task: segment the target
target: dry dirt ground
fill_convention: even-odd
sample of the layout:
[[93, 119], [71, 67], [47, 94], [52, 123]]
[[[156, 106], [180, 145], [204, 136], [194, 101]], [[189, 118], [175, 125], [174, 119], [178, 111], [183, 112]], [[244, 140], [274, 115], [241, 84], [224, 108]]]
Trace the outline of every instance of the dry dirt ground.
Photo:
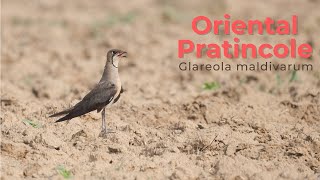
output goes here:
[[[319, 31], [320, 25], [319, 0], [244, 1], [220, 0], [213, 2], [208, 0], [200, 1], [139, 0], [133, 1], [80, 0], [74, 1], [50, 0], [3, 0], [1, 10], [2, 42], [1, 68], [1, 179], [34, 178], [61, 179], [71, 177], [75, 179], [235, 179], [315, 179], [320, 177], [320, 94]], [[313, 64], [314, 70], [310, 72], [221, 72], [183, 72], [178, 70], [177, 45], [177, 39], [192, 39], [199, 42], [220, 42], [234, 37], [222, 36], [198, 36], [192, 32], [190, 24], [193, 16], [201, 14], [221, 19], [227, 11], [234, 19], [287, 18], [294, 14], [299, 15], [299, 35], [295, 36], [299, 41], [312, 43], [314, 48], [313, 58], [308, 60], [294, 60], [295, 63], [307, 62]], [[99, 138], [100, 126], [100, 114], [93, 112], [68, 122], [56, 123], [48, 115], [73, 105], [81, 99], [99, 79], [104, 66], [106, 51], [111, 48], [119, 48], [129, 51], [129, 58], [120, 64], [121, 78], [125, 91], [117, 104], [107, 110], [107, 125], [117, 132], [105, 139]], [[255, 43], [288, 41], [291, 36], [241, 36], [240, 40]], [[202, 85], [206, 82], [219, 82], [220, 88], [213, 90], [203, 90]], [[212, 60], [203, 59], [198, 62], [216, 63]], [[191, 54], [188, 59], [196, 59]], [[293, 60], [280, 60], [286, 62]]]

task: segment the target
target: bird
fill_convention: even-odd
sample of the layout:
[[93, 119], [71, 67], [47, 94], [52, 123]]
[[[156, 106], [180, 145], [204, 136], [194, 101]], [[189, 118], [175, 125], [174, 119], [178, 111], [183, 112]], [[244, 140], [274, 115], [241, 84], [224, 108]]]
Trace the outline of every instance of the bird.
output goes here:
[[96, 110], [98, 114], [101, 111], [102, 121], [101, 131], [98, 137], [106, 137], [110, 133], [115, 132], [106, 128], [106, 108], [115, 103], [119, 100], [120, 96], [123, 91], [118, 71], [119, 61], [123, 58], [127, 58], [127, 52], [122, 50], [116, 49], [112, 49], [107, 52], [106, 62], [102, 76], [99, 82], [94, 87], [82, 100], [72, 107], [68, 109], [62, 111], [51, 115], [48, 117], [56, 117], [64, 115], [64, 116], [54, 122], [61, 122], [72, 119], [79, 116], [83, 115]]

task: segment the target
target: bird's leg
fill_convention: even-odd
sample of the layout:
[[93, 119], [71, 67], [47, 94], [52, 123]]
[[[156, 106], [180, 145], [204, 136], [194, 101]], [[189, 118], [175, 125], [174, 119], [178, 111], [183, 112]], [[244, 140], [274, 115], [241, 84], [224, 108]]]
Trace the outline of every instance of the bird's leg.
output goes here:
[[105, 109], [104, 107], [101, 113], [102, 117], [102, 132], [106, 132], [106, 128], [105, 115]]
[[102, 129], [100, 133], [99, 137], [107, 137], [105, 136], [109, 133], [113, 133], [115, 132], [110, 129], [107, 129], [106, 126], [105, 116], [106, 117], [105, 109], [104, 107], [101, 113], [102, 117]]
[[102, 112], [101, 110], [102, 122], [102, 127], [101, 131], [99, 135], [99, 137], [102, 137], [106, 135], [107, 133], [106, 129], [105, 114], [105, 108], [103, 108]]

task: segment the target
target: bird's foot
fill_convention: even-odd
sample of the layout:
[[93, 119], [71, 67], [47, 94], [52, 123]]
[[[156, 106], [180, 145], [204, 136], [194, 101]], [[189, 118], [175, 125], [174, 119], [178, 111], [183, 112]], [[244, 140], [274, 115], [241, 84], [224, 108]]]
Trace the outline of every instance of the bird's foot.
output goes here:
[[108, 134], [113, 133], [114, 133], [116, 132], [111, 129], [102, 129], [99, 135], [99, 137], [106, 138]]

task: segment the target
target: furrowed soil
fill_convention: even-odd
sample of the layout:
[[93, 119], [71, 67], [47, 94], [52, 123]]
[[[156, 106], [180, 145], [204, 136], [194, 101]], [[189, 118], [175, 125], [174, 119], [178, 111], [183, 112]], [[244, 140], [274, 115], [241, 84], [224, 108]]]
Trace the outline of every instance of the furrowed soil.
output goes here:
[[[239, 180], [252, 179], [315, 179], [320, 177], [320, 70], [319, 55], [320, 1], [315, 0], [303, 1], [297, 0], [245, 1], [190, 1], [148, 0], [128, 1], [80, 0], [74, 1], [50, 0], [3, 0], [1, 11], [1, 126], [1, 179], [41, 178], [60, 179], [71, 177], [75, 179], [235, 179]], [[299, 15], [299, 35], [276, 36], [264, 35], [238, 36], [242, 42], [258, 44], [265, 43], [286, 43], [292, 38], [296, 38], [298, 43], [308, 42], [313, 45], [314, 50], [312, 58], [306, 60], [298, 59], [270, 59], [275, 63], [307, 63], [313, 65], [313, 71], [274, 71], [270, 72], [204, 71], [179, 71], [179, 63], [191, 59], [196, 63], [208, 63], [213, 64], [222, 61], [232, 64], [239, 63], [253, 63], [253, 60], [229, 59], [214, 60], [205, 58], [197, 59], [193, 53], [182, 59], [177, 58], [177, 40], [182, 39], [190, 39], [197, 43], [221, 43], [225, 40], [232, 41], [235, 36], [213, 35], [199, 36], [192, 32], [191, 25], [192, 18], [198, 15], [205, 15], [214, 19], [224, 19], [224, 13], [229, 13], [233, 20], [263, 19], [267, 17], [290, 20], [291, 15]], [[128, 58], [120, 62], [119, 73], [125, 91], [118, 102], [107, 110], [107, 126], [115, 131], [106, 138], [99, 138], [101, 115], [95, 112], [61, 123], [54, 123], [55, 119], [48, 116], [71, 106], [81, 100], [99, 80], [105, 63], [106, 52], [113, 47], [128, 51]], [[211, 90], [207, 90], [202, 87], [205, 82], [215, 82], [220, 85]]]

